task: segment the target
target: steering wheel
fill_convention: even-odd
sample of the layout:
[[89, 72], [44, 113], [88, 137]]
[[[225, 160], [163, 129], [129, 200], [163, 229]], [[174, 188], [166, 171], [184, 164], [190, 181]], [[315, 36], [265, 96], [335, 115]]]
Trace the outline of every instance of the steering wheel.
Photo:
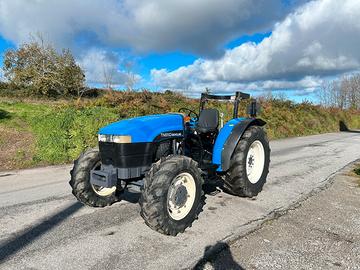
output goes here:
[[181, 108], [177, 111], [179, 112], [183, 112], [187, 114], [187, 116], [192, 117], [190, 118], [195, 118], [195, 120], [198, 120], [199, 118], [198, 114], [194, 111], [190, 109], [186, 108]]

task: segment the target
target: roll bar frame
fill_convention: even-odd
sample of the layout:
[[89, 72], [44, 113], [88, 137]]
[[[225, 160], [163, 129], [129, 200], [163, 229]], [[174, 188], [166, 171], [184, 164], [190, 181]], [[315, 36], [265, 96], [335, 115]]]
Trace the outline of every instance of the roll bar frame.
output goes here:
[[199, 113], [204, 109], [207, 101], [210, 100], [227, 100], [234, 101], [234, 107], [233, 114], [233, 118], [238, 118], [238, 114], [239, 104], [241, 100], [250, 98], [250, 94], [245, 93], [237, 91], [235, 94], [236, 95], [215, 95], [204, 93], [201, 94], [200, 104], [200, 108]]

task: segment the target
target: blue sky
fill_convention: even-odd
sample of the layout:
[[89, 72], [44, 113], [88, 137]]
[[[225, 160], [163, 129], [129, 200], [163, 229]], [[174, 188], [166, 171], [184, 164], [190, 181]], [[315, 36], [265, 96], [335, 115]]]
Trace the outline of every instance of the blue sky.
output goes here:
[[11, 48], [13, 48], [16, 46], [13, 43], [8, 40], [7, 40], [0, 35], [0, 62], [3, 63], [3, 56], [6, 51], [7, 50]]
[[148, 88], [154, 91], [175, 90], [190, 96], [196, 96], [207, 87], [218, 93], [230, 93], [238, 90], [247, 91], [254, 95], [261, 95], [270, 93], [284, 95], [296, 101], [309, 100], [316, 102], [316, 91], [325, 82], [359, 70], [360, 54], [358, 48], [360, 44], [360, 27], [357, 19], [360, 14], [360, 5], [358, 0], [315, 0], [311, 1], [277, 0], [200, 0], [196, 1], [184, 0], [109, 0], [105, 2], [98, 0], [89, 2], [85, 0], [71, 1], [40, 0], [35, 2], [23, 0], [12, 1], [0, 0], [0, 58], [6, 50], [28, 41], [31, 34], [38, 33], [57, 48], [71, 48], [78, 62], [85, 71], [87, 80], [90, 85], [104, 85], [104, 73], [112, 73], [112, 86], [121, 89], [133, 84], [135, 89]]

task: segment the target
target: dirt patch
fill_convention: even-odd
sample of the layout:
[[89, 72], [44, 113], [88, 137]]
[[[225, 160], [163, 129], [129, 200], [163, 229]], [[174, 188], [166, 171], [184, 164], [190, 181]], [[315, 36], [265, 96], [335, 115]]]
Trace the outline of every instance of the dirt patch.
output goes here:
[[34, 142], [34, 138], [31, 132], [26, 130], [8, 127], [9, 126], [4, 127], [0, 125], [0, 171], [20, 168], [23, 167], [30, 167], [32, 164], [32, 160], [34, 153], [35, 144]]

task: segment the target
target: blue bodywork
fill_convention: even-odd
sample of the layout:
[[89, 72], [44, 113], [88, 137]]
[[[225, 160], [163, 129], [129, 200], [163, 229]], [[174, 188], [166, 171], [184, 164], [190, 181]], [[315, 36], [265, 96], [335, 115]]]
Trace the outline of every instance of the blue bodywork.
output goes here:
[[233, 129], [237, 124], [246, 119], [247, 118], [235, 118], [237, 119], [233, 119], [226, 123], [220, 131], [216, 139], [215, 146], [214, 144], [213, 152], [212, 163], [218, 165], [219, 165], [217, 171], [221, 172], [222, 171], [221, 162], [221, 156], [224, 145], [227, 139], [231, 133]]
[[[108, 125], [100, 129], [98, 133], [106, 135], [128, 135], [132, 137], [132, 143], [142, 143], [153, 142], [157, 136], [163, 133], [175, 131], [180, 131], [184, 132], [184, 122], [182, 114], [172, 113], [167, 114], [161, 114], [138, 117], [122, 120]], [[213, 150], [212, 163], [218, 165], [217, 172], [223, 172], [222, 163], [222, 152], [223, 152], [225, 143], [236, 125], [249, 118], [237, 118], [231, 120], [225, 124], [221, 130], [220, 130], [215, 142]], [[197, 121], [192, 118], [189, 124], [191, 128], [195, 128]]]
[[104, 127], [99, 130], [99, 134], [110, 135], [128, 135], [132, 137], [132, 143], [151, 142], [160, 134], [164, 132], [175, 131], [184, 131], [184, 122], [182, 114], [172, 113], [174, 114], [163, 114], [151, 115], [139, 117], [132, 118], [116, 122]]

